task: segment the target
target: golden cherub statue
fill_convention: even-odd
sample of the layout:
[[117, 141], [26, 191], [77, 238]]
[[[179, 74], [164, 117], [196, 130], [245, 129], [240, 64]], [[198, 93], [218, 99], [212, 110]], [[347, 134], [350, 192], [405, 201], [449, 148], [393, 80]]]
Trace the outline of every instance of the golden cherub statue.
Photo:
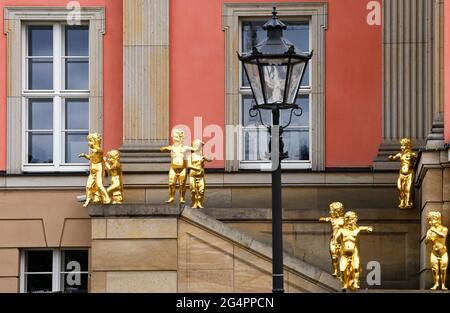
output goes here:
[[399, 199], [400, 201], [399, 208], [405, 209], [413, 207], [413, 201], [414, 191], [413, 187], [414, 179], [414, 166], [417, 155], [412, 150], [412, 144], [410, 138], [404, 138], [400, 140], [401, 147], [401, 151], [395, 155], [390, 155], [388, 159], [392, 161], [396, 160], [400, 160], [401, 164], [400, 172], [397, 184], [397, 186], [399, 193]]
[[79, 154], [79, 157], [83, 157], [90, 161], [89, 175], [86, 186], [86, 200], [82, 207], [87, 207], [90, 202], [97, 203], [109, 204], [111, 200], [103, 184], [105, 175], [105, 164], [103, 156], [103, 152], [101, 148], [101, 137], [98, 133], [94, 133], [87, 136], [89, 148], [91, 152], [88, 156], [84, 153]]
[[329, 250], [332, 261], [333, 271], [332, 275], [336, 277], [340, 277], [339, 267], [340, 245], [337, 241], [337, 234], [339, 229], [341, 229], [344, 223], [344, 205], [340, 202], [334, 202], [329, 205], [329, 209], [330, 215], [329, 217], [322, 217], [318, 220], [321, 222], [327, 222], [331, 224], [332, 231], [329, 244]]
[[162, 151], [170, 151], [171, 155], [171, 165], [169, 173], [169, 198], [165, 203], [171, 203], [174, 201], [176, 190], [176, 186], [177, 182], [179, 183], [180, 203], [185, 203], [186, 182], [187, 170], [187, 153], [192, 150], [192, 148], [183, 144], [184, 138], [184, 134], [183, 130], [179, 129], [173, 129], [172, 136], [173, 144], [168, 146], [162, 147], [159, 149]]
[[344, 222], [343, 227], [339, 229], [336, 235], [336, 239], [340, 247], [340, 254], [339, 267], [341, 274], [341, 278], [343, 285], [342, 289], [348, 289], [355, 290], [360, 288], [359, 281], [361, 269], [360, 267], [359, 246], [359, 234], [362, 230], [370, 233], [374, 230], [372, 226], [357, 226], [358, 217], [356, 213], [352, 211], [347, 211], [344, 216]]
[[192, 142], [192, 150], [189, 163], [190, 189], [191, 197], [193, 205], [191, 206], [194, 208], [203, 208], [203, 204], [206, 185], [205, 184], [204, 172], [205, 174], [204, 165], [205, 161], [210, 163], [212, 160], [203, 155], [203, 146], [204, 144], [201, 140], [197, 139]]
[[108, 193], [112, 199], [112, 204], [119, 204], [123, 203], [123, 188], [122, 167], [120, 161], [120, 154], [118, 150], [112, 150], [107, 153], [106, 163], [106, 169], [110, 178], [110, 184], [107, 190]]
[[448, 228], [442, 225], [441, 215], [438, 211], [432, 211], [427, 214], [427, 218], [430, 226], [425, 239], [425, 244], [432, 243], [432, 249], [430, 257], [430, 261], [434, 283], [434, 285], [430, 290], [437, 290], [441, 285], [441, 290], [447, 290], [447, 287], [445, 286], [446, 280], [446, 274], [448, 262], [448, 256], [446, 244], [446, 240], [448, 232]]

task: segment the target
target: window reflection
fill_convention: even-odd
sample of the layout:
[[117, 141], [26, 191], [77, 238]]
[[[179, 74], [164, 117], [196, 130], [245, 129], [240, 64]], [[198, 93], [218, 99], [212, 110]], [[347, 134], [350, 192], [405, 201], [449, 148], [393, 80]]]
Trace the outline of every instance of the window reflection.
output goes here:
[[29, 26], [28, 31], [28, 56], [53, 56], [53, 26]]
[[67, 90], [89, 90], [89, 62], [81, 59], [67, 59], [66, 62], [65, 74], [66, 86]]
[[[289, 156], [287, 160], [294, 161], [310, 161], [310, 114], [309, 95], [299, 95], [296, 102], [302, 110], [302, 116], [297, 116], [293, 114], [290, 126], [283, 132], [284, 150], [287, 151]], [[266, 127], [262, 126], [259, 116], [250, 116], [249, 110], [255, 102], [251, 96], [242, 96], [242, 115], [243, 137], [243, 159], [247, 161], [260, 161], [269, 160], [268, 153], [268, 147], [270, 138]], [[268, 110], [260, 110], [264, 125], [271, 125], [271, 112]], [[282, 110], [280, 120], [282, 125], [288, 124], [291, 110]]]
[[29, 77], [28, 80], [28, 88], [31, 90], [53, 90], [53, 63], [52, 59], [33, 58], [28, 60]]
[[53, 99], [29, 99], [29, 109], [28, 128], [31, 130], [53, 130]]
[[89, 56], [89, 26], [65, 26], [65, 46], [66, 56]]
[[[296, 21], [282, 20], [287, 25], [287, 29], [283, 33], [285, 38], [295, 45], [302, 52], [310, 51], [309, 21]], [[267, 33], [262, 28], [266, 21], [242, 21], [242, 52], [246, 52], [249, 51], [261, 41], [266, 38]], [[307, 67], [302, 82], [302, 86], [309, 86], [310, 82], [308, 69]], [[246, 75], [242, 75], [243, 82], [242, 83], [243, 86], [249, 86], [249, 84]]]
[[65, 163], [89, 163], [85, 158], [81, 159], [77, 156], [81, 153], [89, 153], [88, 148], [87, 137], [89, 130], [89, 104], [88, 99], [66, 99], [65, 104], [65, 134], [64, 138], [65, 146]]
[[29, 133], [28, 140], [28, 152], [29, 150], [28, 159], [28, 163], [32, 164], [35, 163], [45, 163], [49, 164], [53, 163], [53, 134], [33, 133]]

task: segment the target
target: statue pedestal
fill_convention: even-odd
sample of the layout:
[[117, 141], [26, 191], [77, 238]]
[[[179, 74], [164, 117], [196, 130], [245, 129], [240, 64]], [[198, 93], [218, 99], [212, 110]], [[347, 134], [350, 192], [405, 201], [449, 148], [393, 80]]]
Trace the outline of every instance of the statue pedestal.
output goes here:
[[91, 292], [177, 292], [177, 220], [181, 211], [180, 207], [165, 205], [158, 206], [152, 205], [126, 204], [122, 205], [95, 205], [89, 206], [89, 213], [92, 219], [91, 274]]

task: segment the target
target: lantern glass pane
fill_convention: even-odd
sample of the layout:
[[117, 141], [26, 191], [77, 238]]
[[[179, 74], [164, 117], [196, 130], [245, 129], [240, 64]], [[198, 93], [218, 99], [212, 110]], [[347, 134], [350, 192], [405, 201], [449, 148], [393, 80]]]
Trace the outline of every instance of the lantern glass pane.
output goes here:
[[264, 104], [263, 92], [262, 90], [261, 81], [257, 64], [249, 63], [245, 63], [244, 65], [246, 70], [247, 76], [254, 94], [256, 100], [258, 105]]
[[305, 63], [301, 62], [296, 64], [295, 64], [291, 67], [290, 78], [288, 85], [288, 95], [286, 101], [289, 105], [295, 102], [301, 78], [305, 65]]
[[267, 65], [263, 66], [263, 70], [265, 86], [266, 98], [268, 104], [277, 103], [283, 103], [284, 97], [285, 86], [287, 71], [287, 66], [281, 65]]

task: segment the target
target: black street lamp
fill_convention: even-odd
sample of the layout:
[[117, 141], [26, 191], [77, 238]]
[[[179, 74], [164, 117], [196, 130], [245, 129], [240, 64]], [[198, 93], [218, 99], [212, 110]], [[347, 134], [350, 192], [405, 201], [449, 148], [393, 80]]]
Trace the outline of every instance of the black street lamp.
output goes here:
[[[281, 161], [289, 156], [284, 150], [282, 134], [284, 129], [289, 126], [293, 115], [300, 116], [302, 112], [300, 107], [296, 103], [297, 95], [308, 63], [312, 56], [312, 52], [308, 53], [302, 53], [291, 43], [283, 37], [283, 32], [287, 27], [277, 16], [276, 8], [274, 6], [271, 19], [263, 25], [263, 29], [267, 31], [267, 38], [253, 47], [251, 51], [238, 55], [239, 59], [243, 63], [245, 72], [250, 84], [255, 103], [250, 110], [250, 115], [255, 118], [258, 114], [262, 125], [261, 110], [272, 110], [272, 125], [267, 125], [270, 135], [269, 149], [271, 153], [272, 167], [272, 229], [273, 281], [273, 293], [284, 293], [283, 264], [282, 214], [281, 179]], [[290, 117], [287, 125], [280, 125], [280, 110], [291, 109]]]

